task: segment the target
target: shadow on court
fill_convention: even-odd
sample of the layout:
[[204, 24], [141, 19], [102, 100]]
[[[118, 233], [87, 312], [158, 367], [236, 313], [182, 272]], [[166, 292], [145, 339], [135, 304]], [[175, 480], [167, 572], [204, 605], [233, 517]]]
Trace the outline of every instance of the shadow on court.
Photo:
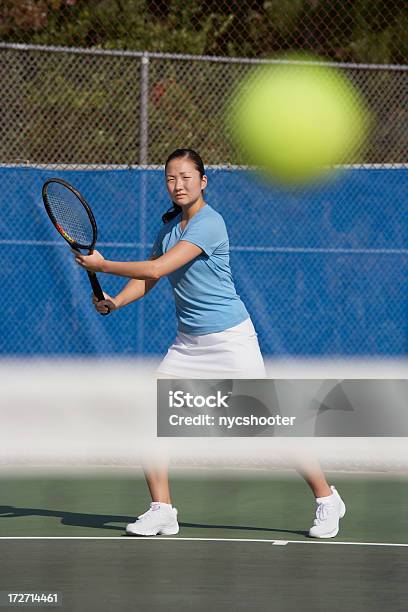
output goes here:
[[[3, 475], [0, 479], [0, 556], [3, 561], [0, 573], [0, 590], [61, 592], [63, 598], [62, 609], [68, 612], [156, 610], [170, 612], [256, 610], [260, 612], [328, 612], [384, 612], [406, 612], [408, 597], [408, 547], [401, 547], [401, 543], [408, 543], [408, 482], [404, 479], [385, 477], [342, 477], [337, 474], [330, 480], [339, 488], [348, 508], [339, 536], [329, 543], [316, 542], [306, 536], [314, 515], [314, 498], [301, 480], [283, 475], [274, 478], [193, 476], [172, 479], [172, 493], [181, 518], [179, 535], [168, 538], [134, 538], [125, 536], [125, 526], [147, 508], [148, 494], [142, 474], [123, 472], [122, 478], [116, 473], [97, 478], [66, 477], [62, 473], [32, 478]], [[70, 539], [78, 536], [92, 539]]]
[[[9, 519], [30, 517], [55, 518], [61, 519], [60, 524], [65, 525], [87, 528], [92, 528], [111, 531], [123, 532], [127, 524], [135, 520], [134, 516], [113, 515], [80, 513], [60, 510], [50, 510], [38, 508], [26, 508], [10, 506], [0, 506], [0, 519]], [[273, 533], [278, 534], [287, 533], [303, 536], [307, 536], [309, 532], [300, 530], [291, 530], [266, 527], [242, 525], [211, 524], [180, 522], [180, 528], [202, 529], [215, 530], [231, 530]], [[108, 523], [122, 523], [122, 526], [111, 525]], [[79, 531], [77, 535], [81, 535]]]
[[79, 527], [86, 527], [118, 531], [123, 531], [123, 527], [109, 525], [109, 523], [123, 523], [125, 527], [127, 523], [135, 520], [135, 517], [118, 515], [93, 514], [72, 512], [60, 510], [50, 510], [39, 508], [28, 508], [8, 506], [0, 506], [0, 519], [14, 518], [41, 517], [45, 519], [50, 518], [59, 518], [61, 524]]
[[[112, 475], [84, 478], [55, 473], [31, 478], [4, 474], [0, 479], [0, 537], [100, 537], [125, 535], [125, 526], [146, 510], [149, 500], [147, 488], [142, 475], [132, 471], [116, 471]], [[212, 538], [251, 538], [260, 539], [309, 540], [307, 533], [313, 522], [315, 503], [310, 491], [301, 478], [282, 475], [271, 478], [256, 478], [252, 476], [216, 478], [210, 472], [198, 477], [173, 477], [172, 490], [174, 502], [179, 511], [180, 530], [179, 537]], [[408, 484], [405, 479], [394, 477], [335, 476], [330, 480], [337, 485], [347, 507], [347, 512], [341, 524], [341, 530], [336, 540], [351, 541], [408, 543]]]
[[279, 533], [292, 534], [304, 536], [308, 536], [308, 531], [302, 530], [295, 530], [281, 529], [265, 527], [246, 526], [238, 525], [224, 525], [204, 524], [190, 523], [180, 522], [180, 527], [195, 528], [211, 529], [234, 530], [241, 530], [255, 532], [259, 532], [259, 531], [271, 533]]

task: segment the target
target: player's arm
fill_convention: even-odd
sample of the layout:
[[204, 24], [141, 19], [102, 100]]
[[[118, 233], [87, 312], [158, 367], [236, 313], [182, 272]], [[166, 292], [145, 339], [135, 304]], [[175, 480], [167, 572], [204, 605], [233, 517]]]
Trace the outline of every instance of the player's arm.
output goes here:
[[150, 279], [146, 280], [135, 279], [131, 279], [115, 297], [112, 297], [105, 293], [105, 300], [100, 301], [93, 295], [93, 302], [97, 310], [101, 312], [116, 310], [142, 298], [157, 284], [158, 280], [154, 280]]
[[99, 252], [95, 250], [92, 255], [84, 255], [76, 253], [75, 258], [78, 264], [87, 269], [96, 272], [100, 272], [142, 280], [159, 280], [160, 278], [169, 274], [188, 263], [197, 257], [203, 252], [201, 248], [190, 242], [181, 240], [165, 254], [153, 260], [138, 262], [117, 262], [106, 260]]
[[131, 279], [120, 292], [116, 295], [115, 299], [118, 309], [125, 306], [144, 297], [156, 284], [159, 281], [150, 279], [146, 280], [135, 279]]

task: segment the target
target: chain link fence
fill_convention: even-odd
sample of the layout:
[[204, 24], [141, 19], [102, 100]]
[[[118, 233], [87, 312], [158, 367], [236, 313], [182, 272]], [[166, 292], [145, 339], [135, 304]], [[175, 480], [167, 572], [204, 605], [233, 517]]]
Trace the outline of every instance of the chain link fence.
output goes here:
[[[174, 55], [160, 53], [47, 47], [0, 43], [2, 138], [0, 142], [2, 231], [1, 239], [3, 287], [8, 299], [3, 311], [1, 350], [2, 354], [118, 354], [122, 355], [163, 354], [175, 334], [175, 323], [169, 286], [164, 281], [141, 302], [106, 319], [97, 317], [90, 306], [87, 278], [74, 267], [69, 254], [48, 225], [40, 198], [42, 182], [53, 175], [62, 176], [79, 188], [94, 208], [99, 227], [100, 247], [109, 259], [138, 260], [148, 257], [152, 243], [161, 223], [161, 214], [169, 207], [161, 167], [168, 154], [180, 145], [198, 149], [209, 168], [208, 202], [222, 213], [229, 229], [232, 267], [237, 286], [253, 318], [265, 355], [407, 356], [408, 334], [406, 320], [408, 287], [407, 228], [407, 67], [401, 65], [337, 64], [363, 95], [375, 119], [369, 140], [353, 167], [343, 169], [333, 180], [309, 189], [294, 188], [286, 191], [258, 182], [240, 166], [240, 152], [233, 148], [223, 126], [228, 98], [239, 80], [260, 60]], [[113, 294], [124, 283], [118, 279], [104, 278], [104, 289]]]
[[[98, 164], [107, 165], [161, 164], [169, 152], [185, 142], [202, 152], [208, 164], [236, 164], [241, 162], [239, 152], [233, 150], [225, 132], [225, 108], [235, 86], [258, 62], [254, 61], [138, 53], [128, 53], [45, 48], [1, 44], [0, 49], [0, 67], [2, 74], [2, 138], [0, 144], [0, 160], [5, 163], [21, 159], [43, 164]], [[339, 69], [349, 78], [367, 101], [375, 120], [369, 143], [360, 156], [360, 163], [397, 164], [406, 163], [408, 110], [406, 102], [408, 94], [407, 68], [397, 66], [341, 64]]]

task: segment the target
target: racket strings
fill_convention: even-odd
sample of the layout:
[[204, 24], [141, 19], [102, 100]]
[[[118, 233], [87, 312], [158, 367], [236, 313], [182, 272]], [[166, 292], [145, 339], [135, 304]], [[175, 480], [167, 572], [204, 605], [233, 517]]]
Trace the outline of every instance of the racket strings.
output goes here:
[[81, 201], [70, 190], [59, 184], [49, 185], [47, 193], [48, 204], [56, 222], [59, 226], [58, 230], [63, 230], [73, 241], [85, 247], [91, 247], [94, 241], [94, 232], [93, 227], [87, 212]]

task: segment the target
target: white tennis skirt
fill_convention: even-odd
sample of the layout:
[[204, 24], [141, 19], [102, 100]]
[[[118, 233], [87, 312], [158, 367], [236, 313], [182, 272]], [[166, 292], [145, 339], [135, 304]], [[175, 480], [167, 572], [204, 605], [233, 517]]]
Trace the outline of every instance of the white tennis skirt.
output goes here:
[[258, 341], [257, 334], [250, 318], [239, 324], [220, 332], [201, 335], [194, 335], [178, 332], [175, 340], [168, 350], [167, 354], [159, 366], [157, 372], [157, 377], [194, 378], [265, 378], [266, 374], [263, 360]]

